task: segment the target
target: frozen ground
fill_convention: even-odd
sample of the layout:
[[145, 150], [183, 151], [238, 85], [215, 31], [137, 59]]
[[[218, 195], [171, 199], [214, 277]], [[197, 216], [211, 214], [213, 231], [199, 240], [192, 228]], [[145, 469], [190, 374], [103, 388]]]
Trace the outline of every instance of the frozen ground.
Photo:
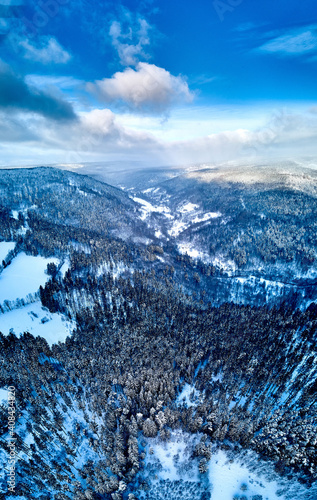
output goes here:
[[0, 330], [4, 335], [8, 335], [11, 332], [18, 335], [24, 332], [28, 332], [35, 336], [40, 336], [46, 339], [49, 345], [59, 342], [64, 342], [67, 336], [71, 334], [75, 326], [74, 322], [68, 320], [62, 315], [58, 313], [50, 313], [47, 308], [42, 307], [41, 302], [35, 302], [19, 309], [15, 309], [0, 316]]
[[0, 304], [6, 300], [11, 301], [24, 298], [29, 294], [33, 294], [39, 290], [40, 285], [44, 286], [49, 277], [45, 272], [48, 263], [51, 262], [58, 264], [58, 259], [52, 258], [48, 259], [38, 256], [29, 256], [22, 252], [15, 257], [15, 258], [9, 266], [4, 269], [0, 276]]

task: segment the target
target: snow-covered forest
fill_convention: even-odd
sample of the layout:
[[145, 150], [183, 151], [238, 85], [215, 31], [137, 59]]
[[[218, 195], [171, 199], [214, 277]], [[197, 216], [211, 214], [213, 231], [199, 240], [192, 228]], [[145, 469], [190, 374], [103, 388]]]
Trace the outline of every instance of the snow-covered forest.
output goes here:
[[[316, 328], [317, 324], [316, 255], [316, 175], [311, 171], [278, 175], [278, 168], [266, 178], [260, 168], [255, 178], [241, 176], [238, 184], [231, 170], [219, 173], [205, 167], [149, 186], [143, 181], [122, 190], [86, 176], [51, 168], [0, 170], [0, 463], [0, 498], [56, 500], [80, 499], [113, 500], [181, 499], [214, 500], [312, 500], [317, 497], [316, 416]], [[8, 450], [7, 403], [7, 387], [16, 387], [16, 489], [8, 492], [6, 466]]]

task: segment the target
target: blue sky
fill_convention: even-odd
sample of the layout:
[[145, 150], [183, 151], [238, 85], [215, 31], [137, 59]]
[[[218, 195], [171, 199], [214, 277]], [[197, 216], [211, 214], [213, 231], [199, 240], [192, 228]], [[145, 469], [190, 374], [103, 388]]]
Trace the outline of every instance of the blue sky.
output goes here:
[[105, 2], [81, 0], [44, 0], [40, 1], [0, 0], [0, 140], [1, 164], [80, 163], [87, 161], [136, 160], [166, 164], [213, 162], [255, 157], [316, 155], [317, 115], [317, 6], [313, 0], [303, 2], [288, 0], [257, 2], [249, 0], [180, 0]]

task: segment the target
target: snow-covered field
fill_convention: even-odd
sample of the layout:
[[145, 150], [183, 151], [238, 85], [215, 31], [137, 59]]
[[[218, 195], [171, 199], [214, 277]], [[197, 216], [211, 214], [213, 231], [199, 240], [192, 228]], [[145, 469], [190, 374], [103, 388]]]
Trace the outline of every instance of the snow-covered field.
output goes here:
[[[35, 336], [40, 336], [46, 339], [49, 344], [65, 341], [66, 337], [71, 334], [76, 324], [68, 320], [62, 315], [57, 313], [52, 314], [47, 309], [43, 308], [38, 298], [38, 293], [40, 285], [44, 286], [49, 277], [46, 273], [47, 265], [50, 262], [59, 263], [58, 259], [54, 258], [47, 259], [39, 256], [29, 256], [22, 252], [17, 255], [13, 260], [11, 264], [4, 269], [0, 276], [0, 302], [6, 312], [0, 315], [0, 330], [5, 336], [11, 332], [17, 335], [28, 332]], [[2, 244], [1, 249], [10, 250], [14, 247], [14, 243]], [[65, 262], [64, 266], [62, 266], [62, 274], [65, 273], [69, 266], [69, 262]], [[8, 307], [3, 305], [6, 300], [10, 303]]]
[[44, 286], [49, 277], [45, 272], [48, 263], [51, 262], [58, 264], [58, 259], [52, 258], [48, 259], [38, 256], [29, 256], [22, 252], [16, 256], [16, 257], [9, 266], [4, 269], [0, 276], [0, 304], [6, 300], [11, 301], [24, 298], [29, 294], [33, 294], [38, 291], [40, 285]]
[[15, 245], [15, 242], [1, 242], [0, 245], [0, 264], [3, 261], [9, 252], [9, 251], [14, 249]]
[[68, 320], [62, 315], [58, 313], [50, 313], [47, 309], [42, 306], [40, 302], [36, 302], [19, 309], [15, 309], [0, 316], [0, 330], [4, 335], [8, 335], [10, 331], [18, 335], [24, 332], [28, 332], [35, 336], [40, 336], [46, 339], [49, 345], [59, 342], [64, 342], [67, 336], [70, 335], [75, 326], [74, 322]]

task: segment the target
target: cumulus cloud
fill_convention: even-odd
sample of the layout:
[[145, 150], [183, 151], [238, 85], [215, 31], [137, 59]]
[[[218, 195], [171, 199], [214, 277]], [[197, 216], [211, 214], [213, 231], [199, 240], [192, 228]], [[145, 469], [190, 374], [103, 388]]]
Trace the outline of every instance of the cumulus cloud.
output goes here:
[[137, 65], [136, 70], [128, 68], [121, 72], [115, 73], [111, 78], [107, 78], [87, 85], [88, 91], [92, 92], [101, 100], [108, 103], [122, 103], [132, 110], [163, 113], [176, 104], [184, 102], [191, 102], [195, 96], [189, 89], [187, 82], [182, 76], [174, 76], [164, 69], [152, 64], [141, 62]]
[[76, 118], [73, 108], [68, 102], [50, 95], [27, 84], [23, 78], [16, 74], [4, 63], [0, 61], [0, 109], [11, 109], [19, 111], [31, 112], [42, 115], [48, 118], [59, 121], [64, 120], [72, 120]]
[[135, 20], [132, 20], [129, 12], [125, 11], [125, 17], [129, 24], [125, 31], [123, 31], [122, 23], [115, 21], [112, 22], [110, 28], [109, 33], [113, 47], [114, 47], [118, 54], [121, 64], [125, 66], [135, 66], [138, 62], [140, 58], [148, 59], [149, 55], [145, 51], [145, 47], [150, 44], [149, 32], [152, 29], [149, 23], [143, 18], [139, 17]]
[[39, 62], [43, 64], [48, 64], [52, 63], [59, 64], [65, 64], [71, 59], [71, 55], [65, 50], [62, 47], [55, 38], [42, 37], [40, 41], [40, 45], [36, 45], [31, 43], [27, 40], [23, 40], [18, 44], [24, 49], [24, 57], [33, 61]]
[[277, 54], [283, 56], [296, 56], [308, 54], [317, 51], [317, 25], [312, 25], [301, 29], [291, 30], [276, 37], [272, 38], [261, 46], [258, 49], [263, 52]]

